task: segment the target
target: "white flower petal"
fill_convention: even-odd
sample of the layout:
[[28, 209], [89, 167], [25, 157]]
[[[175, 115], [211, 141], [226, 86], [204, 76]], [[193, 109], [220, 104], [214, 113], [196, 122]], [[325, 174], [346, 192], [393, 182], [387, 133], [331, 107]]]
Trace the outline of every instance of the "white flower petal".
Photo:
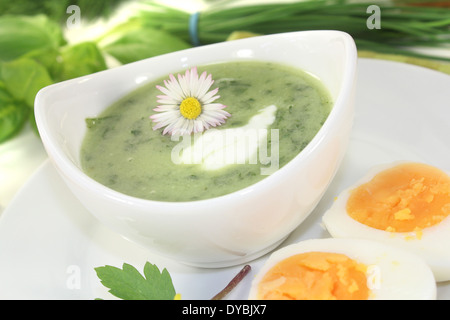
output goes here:
[[204, 126], [202, 121], [197, 119], [195, 120], [194, 121], [194, 132], [197, 133], [202, 132], [204, 130]]
[[191, 92], [190, 88], [191, 86], [190, 75], [190, 71], [191, 70], [187, 69], [184, 75], [179, 76], [180, 79], [180, 76], [183, 82], [184, 80], [184, 83], [186, 90], [185, 96], [187, 97], [191, 96]]
[[212, 116], [205, 113], [202, 113], [199, 117], [200, 119], [209, 125], [214, 127], [221, 123], [220, 122], [217, 118]]
[[163, 127], [175, 122], [179, 116], [180, 115], [176, 112], [166, 112], [162, 113], [153, 115], [150, 118], [154, 121], [152, 122], [158, 123], [152, 128], [155, 130]]
[[[189, 97], [189, 87], [185, 77], [179, 74], [178, 77], [178, 81], [182, 90], [183, 90], [183, 99], [187, 97]], [[180, 102], [181, 104], [181, 101]]]
[[215, 89], [205, 94], [202, 98], [202, 102], [203, 104], [207, 104], [212, 102], [216, 100], [221, 97], [219, 95], [213, 96], [218, 92], [218, 88]]
[[178, 106], [177, 104], [170, 104], [172, 105], [166, 104], [168, 105], [160, 105], [153, 109], [154, 111], [161, 112], [169, 111], [173, 110], [177, 110]]
[[180, 101], [174, 99], [170, 97], [164, 95], [160, 95], [156, 97], [158, 98], [157, 102], [159, 103], [166, 104], [180, 104]]
[[156, 88], [165, 94], [165, 95], [174, 99], [173, 93], [171, 91], [164, 87], [159, 85], [157, 85]]
[[191, 97], [196, 97], [196, 93], [198, 89], [199, 84], [198, 77], [197, 68], [195, 67], [191, 69], [190, 76], [189, 84], [190, 94]]
[[180, 117], [168, 125], [167, 126], [164, 130], [163, 133], [164, 134], [168, 133], [175, 134], [179, 131], [178, 128], [182, 126], [185, 121], [187, 121], [188, 120], [181, 116]]
[[203, 97], [209, 89], [213, 83], [211, 73], [208, 77], [206, 72], [207, 71], [203, 72], [201, 76], [200, 76], [198, 88], [196, 92], [196, 97], [200, 98], [198, 99], [203, 99]]
[[165, 100], [157, 100], [157, 102], [165, 105], [175, 105], [179, 106], [181, 102], [174, 99], [170, 99]]
[[207, 104], [203, 106], [203, 110], [208, 110], [212, 111], [217, 110], [221, 110], [225, 108], [226, 106], [222, 104], [218, 103], [214, 103], [210, 104]]
[[171, 92], [173, 97], [181, 101], [184, 97], [183, 96], [183, 91], [179, 83], [176, 79], [171, 73], [170, 76], [170, 81], [164, 81], [165, 84], [167, 89]]
[[194, 126], [194, 120], [189, 120], [184, 123], [182, 128], [180, 130], [182, 135], [187, 135], [192, 133]]

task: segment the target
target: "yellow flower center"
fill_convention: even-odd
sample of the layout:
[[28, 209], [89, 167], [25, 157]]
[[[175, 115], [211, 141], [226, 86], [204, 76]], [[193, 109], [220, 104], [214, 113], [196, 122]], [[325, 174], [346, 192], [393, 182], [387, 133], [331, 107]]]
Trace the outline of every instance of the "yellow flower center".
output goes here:
[[180, 107], [180, 113], [187, 119], [191, 119], [189, 120], [195, 119], [199, 116], [202, 110], [200, 102], [195, 98], [193, 97], [188, 97], [181, 102]]

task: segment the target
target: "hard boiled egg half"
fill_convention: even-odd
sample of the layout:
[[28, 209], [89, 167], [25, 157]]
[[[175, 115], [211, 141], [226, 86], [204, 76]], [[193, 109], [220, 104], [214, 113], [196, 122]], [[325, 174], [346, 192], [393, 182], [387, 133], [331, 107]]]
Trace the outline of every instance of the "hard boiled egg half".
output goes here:
[[425, 262], [414, 254], [385, 244], [369, 240], [326, 238], [307, 240], [287, 246], [274, 252], [259, 271], [252, 282], [249, 299], [268, 300], [288, 299], [295, 300], [379, 300], [436, 299], [436, 283], [432, 272]]
[[414, 162], [397, 162], [379, 166], [371, 171], [353, 186], [343, 191], [325, 214], [322, 219], [324, 225], [333, 238], [358, 238], [374, 240], [410, 251], [424, 259], [433, 272], [436, 281], [445, 281], [450, 280], [450, 176], [445, 172], [433, 166], [427, 164]]

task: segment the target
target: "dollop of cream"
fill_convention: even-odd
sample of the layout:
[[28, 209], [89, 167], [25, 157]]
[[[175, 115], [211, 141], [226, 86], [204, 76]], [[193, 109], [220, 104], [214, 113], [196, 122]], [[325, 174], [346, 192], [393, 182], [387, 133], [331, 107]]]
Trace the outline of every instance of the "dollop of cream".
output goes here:
[[213, 128], [208, 130], [201, 134], [197, 134], [191, 137], [194, 141], [185, 142], [179, 155], [178, 163], [189, 164], [201, 164], [204, 170], [218, 170], [230, 164], [243, 164], [247, 163], [254, 164], [258, 163], [258, 151], [262, 146], [267, 152], [267, 143], [268, 127], [274, 123], [276, 116], [277, 107], [273, 104], [262, 109], [248, 121], [246, 125], [240, 127], [218, 130]]

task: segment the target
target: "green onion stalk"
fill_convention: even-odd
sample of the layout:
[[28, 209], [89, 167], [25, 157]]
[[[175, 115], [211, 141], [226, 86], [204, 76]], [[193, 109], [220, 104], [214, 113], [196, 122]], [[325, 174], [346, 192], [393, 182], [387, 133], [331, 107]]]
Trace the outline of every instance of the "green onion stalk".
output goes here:
[[[349, 33], [355, 40], [358, 50], [376, 52], [384, 54], [397, 54], [420, 58], [433, 59], [450, 62], [450, 57], [422, 53], [409, 49], [413, 47], [423, 47], [434, 48], [450, 45], [450, 7], [443, 7], [424, 6], [424, 1], [361, 1], [357, 2], [345, 0], [310, 0], [285, 3], [274, 3], [255, 5], [229, 7], [219, 6], [197, 13], [196, 34], [199, 44], [209, 44], [228, 40], [231, 33], [238, 31], [244, 31], [248, 34], [260, 35], [305, 30], [339, 30]], [[192, 23], [192, 14], [178, 9], [151, 2], [146, 2], [146, 7], [138, 13], [145, 25], [154, 29], [161, 30], [178, 37], [184, 41], [192, 43], [192, 32], [189, 28]], [[372, 13], [368, 9], [370, 5], [376, 5], [379, 9], [379, 28], [374, 28], [368, 25], [368, 20]]]

